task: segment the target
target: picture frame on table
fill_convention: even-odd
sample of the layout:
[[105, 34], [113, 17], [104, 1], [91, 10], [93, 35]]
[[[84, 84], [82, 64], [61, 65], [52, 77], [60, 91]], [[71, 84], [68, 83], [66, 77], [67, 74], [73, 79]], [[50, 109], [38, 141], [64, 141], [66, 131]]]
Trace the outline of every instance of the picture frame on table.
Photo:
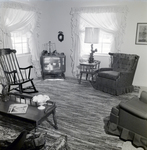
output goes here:
[[147, 23], [137, 23], [136, 33], [136, 37], [135, 44], [140, 45], [147, 45]]

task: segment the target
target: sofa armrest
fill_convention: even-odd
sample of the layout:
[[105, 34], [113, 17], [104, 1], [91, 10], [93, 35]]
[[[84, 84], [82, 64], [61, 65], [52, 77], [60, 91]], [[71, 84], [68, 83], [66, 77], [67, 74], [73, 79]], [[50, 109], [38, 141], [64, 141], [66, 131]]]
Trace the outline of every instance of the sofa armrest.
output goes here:
[[147, 104], [147, 92], [143, 91], [142, 91], [140, 95], [140, 101], [141, 101]]
[[135, 115], [140, 118], [145, 119], [147, 119], [147, 112], [146, 105], [142, 102], [140, 101], [138, 97], [135, 97], [131, 99], [126, 102], [122, 102], [119, 104], [120, 108], [121, 109], [122, 109], [128, 112], [133, 114], [134, 115]]

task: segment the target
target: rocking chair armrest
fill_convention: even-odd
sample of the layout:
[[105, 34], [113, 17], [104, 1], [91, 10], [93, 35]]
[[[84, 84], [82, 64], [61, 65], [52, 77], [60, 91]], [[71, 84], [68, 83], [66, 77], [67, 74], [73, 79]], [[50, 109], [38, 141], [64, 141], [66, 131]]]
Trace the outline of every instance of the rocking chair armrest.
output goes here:
[[3, 71], [7, 74], [11, 74], [14, 73], [14, 74], [18, 72], [15, 70], [11, 71], [10, 72], [8, 71]]
[[24, 70], [29, 69], [34, 67], [31, 65], [29, 66], [24, 68], [20, 68], [18, 69]]
[[18, 68], [23, 71], [24, 71], [25, 75], [28, 79], [30, 79], [31, 71], [31, 70], [33, 67], [31, 64], [30, 66], [23, 68]]

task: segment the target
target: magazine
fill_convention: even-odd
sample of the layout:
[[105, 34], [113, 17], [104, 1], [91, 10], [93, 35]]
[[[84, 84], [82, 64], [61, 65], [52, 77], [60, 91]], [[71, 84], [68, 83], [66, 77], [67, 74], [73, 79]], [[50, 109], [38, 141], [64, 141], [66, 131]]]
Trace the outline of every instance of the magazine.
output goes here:
[[28, 106], [28, 104], [11, 104], [9, 107], [8, 112], [11, 113], [17, 114], [18, 113], [26, 113]]

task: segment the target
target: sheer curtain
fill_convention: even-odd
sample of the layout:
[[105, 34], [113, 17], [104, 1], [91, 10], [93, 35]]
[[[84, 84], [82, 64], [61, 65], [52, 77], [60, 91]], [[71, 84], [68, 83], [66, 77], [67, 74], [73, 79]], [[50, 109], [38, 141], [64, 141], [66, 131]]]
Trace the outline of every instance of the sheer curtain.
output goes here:
[[25, 3], [15, 2], [1, 2], [0, 5], [0, 26], [1, 32], [0, 34], [1, 48], [12, 48], [11, 35], [12, 32], [18, 34], [18, 35], [22, 35], [25, 34], [29, 39], [29, 48], [31, 53], [33, 66], [34, 66], [36, 73], [37, 76], [41, 76], [40, 70], [39, 55], [39, 44], [38, 40], [39, 24], [40, 12], [33, 6], [29, 5]]
[[80, 54], [81, 46], [81, 42], [83, 42], [82, 33], [85, 32], [85, 27], [97, 27], [106, 32], [112, 34], [114, 38], [113, 43], [113, 45], [111, 51], [116, 52], [120, 52], [121, 50], [121, 46], [123, 42], [123, 36], [125, 32], [126, 22], [126, 20], [128, 9], [126, 6], [99, 6], [97, 7], [90, 7], [76, 8], [72, 8], [70, 13], [72, 17], [71, 20], [72, 43], [71, 55], [72, 67], [72, 72], [73, 76], [76, 76], [78, 74], [78, 70], [77, 65], [78, 67], [81, 58]]

